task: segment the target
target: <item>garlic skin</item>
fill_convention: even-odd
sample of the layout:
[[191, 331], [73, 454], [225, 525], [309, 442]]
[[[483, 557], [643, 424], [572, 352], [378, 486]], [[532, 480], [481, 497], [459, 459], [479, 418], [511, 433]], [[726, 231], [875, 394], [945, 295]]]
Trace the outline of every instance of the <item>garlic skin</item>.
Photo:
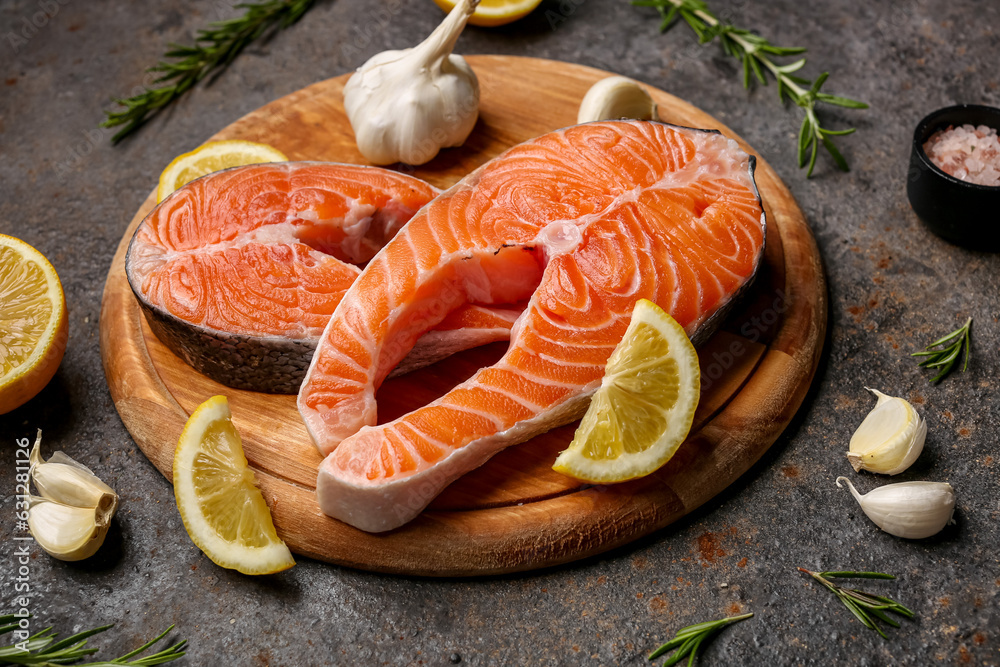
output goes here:
[[117, 510], [119, 498], [115, 492], [89, 469], [62, 452], [57, 452], [47, 460], [42, 459], [40, 451], [41, 435], [40, 429], [29, 457], [30, 465], [29, 476], [41, 496], [29, 496], [28, 525], [32, 536], [44, 550], [57, 559], [68, 561], [82, 560], [94, 554], [103, 543], [113, 517]]
[[851, 439], [847, 456], [855, 471], [863, 469], [880, 474], [895, 475], [905, 471], [919, 456], [923, 449], [927, 432], [927, 425], [911, 404], [902, 398], [892, 397], [865, 387], [878, 398], [876, 405], [857, 429]]
[[468, 19], [474, 12], [480, 0], [461, 0], [424, 42], [413, 48], [379, 53], [362, 65], [344, 87], [344, 106], [355, 134], [359, 150], [372, 164], [381, 165], [402, 162], [414, 165], [424, 164], [434, 158], [442, 147], [460, 146], [470, 134], [478, 118], [479, 86], [477, 77], [463, 58], [451, 52]]
[[55, 452], [46, 462], [40, 455], [41, 433], [40, 429], [29, 458], [31, 479], [42, 498], [62, 504], [80, 508], [96, 508], [110, 520], [117, 510], [118, 497], [114, 490], [98, 478], [91, 470], [60, 451]]
[[613, 76], [601, 80], [594, 84], [583, 97], [578, 113], [577, 124], [603, 120], [633, 119], [658, 120], [657, 106], [647, 91], [635, 81], [621, 76]]
[[909, 482], [890, 484], [877, 488], [862, 496], [846, 477], [837, 477], [836, 484], [841, 488], [841, 481], [845, 482], [867, 516], [884, 531], [904, 539], [921, 539], [935, 535], [952, 521], [955, 505], [955, 493], [950, 484], [934, 482]]
[[109, 520], [101, 515], [97, 508], [76, 507], [52, 501], [36, 496], [29, 496], [28, 527], [35, 541], [54, 558], [65, 561], [77, 561], [93, 556], [103, 543], [109, 528]]

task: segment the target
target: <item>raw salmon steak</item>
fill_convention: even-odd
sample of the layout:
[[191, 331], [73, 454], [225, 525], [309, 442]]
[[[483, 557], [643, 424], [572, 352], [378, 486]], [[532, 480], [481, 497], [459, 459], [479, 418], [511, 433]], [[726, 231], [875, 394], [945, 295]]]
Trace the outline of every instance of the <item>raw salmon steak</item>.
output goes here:
[[[126, 275], [157, 337], [186, 362], [213, 379], [232, 387], [277, 393], [297, 393], [320, 336], [337, 304], [361, 271], [356, 264], [366, 263], [422, 207], [439, 193], [424, 181], [384, 169], [344, 164], [300, 162], [251, 165], [214, 173], [185, 185], [159, 204], [138, 227], [126, 255]], [[519, 310], [488, 309], [476, 306], [455, 310], [399, 369], [410, 370], [460, 349], [506, 338]]]
[[[625, 332], [636, 300], [648, 298], [671, 313], [697, 343], [704, 339], [756, 273], [762, 257], [765, 235], [764, 213], [753, 178], [754, 159], [721, 134], [647, 121], [614, 121], [578, 125], [517, 145], [475, 171], [421, 210], [371, 261], [344, 296], [325, 330], [298, 398], [299, 410], [324, 458], [316, 484], [320, 508], [327, 514], [369, 532], [390, 530], [414, 518], [444, 487], [506, 447], [579, 417], [602, 378], [606, 362]], [[421, 335], [449, 313], [468, 304], [508, 304], [527, 299], [527, 306], [512, 329], [508, 351], [494, 366], [485, 367], [434, 402], [377, 427], [375, 394], [381, 382]]]

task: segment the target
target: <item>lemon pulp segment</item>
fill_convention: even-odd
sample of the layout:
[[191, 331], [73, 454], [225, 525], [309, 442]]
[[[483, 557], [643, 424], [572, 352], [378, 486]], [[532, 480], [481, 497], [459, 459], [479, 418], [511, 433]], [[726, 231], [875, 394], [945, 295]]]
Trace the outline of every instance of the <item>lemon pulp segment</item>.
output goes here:
[[634, 309], [632, 320], [623, 338], [609, 359], [601, 386], [597, 389], [569, 447], [556, 459], [554, 470], [583, 480], [600, 483], [620, 482], [650, 474], [667, 462], [683, 442], [691, 428], [700, 393], [700, 373], [697, 354], [682, 327], [660, 308], [646, 300], [640, 300]]

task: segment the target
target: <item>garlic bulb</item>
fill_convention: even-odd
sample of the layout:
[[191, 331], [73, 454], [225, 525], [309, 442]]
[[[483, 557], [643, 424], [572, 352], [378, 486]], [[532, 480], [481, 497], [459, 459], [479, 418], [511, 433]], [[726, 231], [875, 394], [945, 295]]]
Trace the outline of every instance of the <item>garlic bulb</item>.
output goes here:
[[951, 522], [955, 506], [955, 494], [950, 484], [933, 482], [909, 482], [890, 484], [877, 488], [862, 496], [846, 477], [837, 477], [836, 484], [841, 487], [841, 481], [845, 482], [867, 516], [884, 531], [896, 536], [908, 539], [920, 539], [935, 535]]
[[901, 398], [887, 396], [876, 390], [869, 389], [878, 399], [876, 405], [863, 421], [851, 439], [847, 456], [855, 471], [865, 470], [888, 475], [896, 475], [907, 469], [918, 457], [922, 451], [927, 433], [927, 425], [910, 403]]
[[35, 496], [29, 496], [28, 526], [33, 537], [40, 546], [53, 557], [65, 561], [78, 561], [92, 556], [104, 542], [110, 523], [106, 514], [102, 514], [96, 507], [89, 508], [66, 505]]
[[579, 109], [577, 123], [605, 120], [631, 119], [658, 120], [657, 106], [645, 89], [633, 80], [620, 76], [613, 76], [601, 80], [594, 84], [584, 96]]
[[461, 145], [472, 131], [478, 117], [479, 87], [477, 76], [463, 58], [451, 52], [468, 19], [474, 12], [479, 0], [461, 0], [424, 42], [410, 49], [382, 52], [369, 59], [349, 80], [344, 89], [344, 106], [355, 133], [359, 151], [372, 163], [379, 165], [402, 162], [417, 166], [428, 162], [443, 148]]
[[53, 557], [63, 560], [81, 560], [94, 554], [103, 542], [118, 505], [118, 495], [88, 468], [62, 452], [57, 452], [46, 462], [40, 455], [41, 433], [40, 429], [30, 455], [30, 478], [41, 496], [29, 497], [28, 524], [33, 537]]

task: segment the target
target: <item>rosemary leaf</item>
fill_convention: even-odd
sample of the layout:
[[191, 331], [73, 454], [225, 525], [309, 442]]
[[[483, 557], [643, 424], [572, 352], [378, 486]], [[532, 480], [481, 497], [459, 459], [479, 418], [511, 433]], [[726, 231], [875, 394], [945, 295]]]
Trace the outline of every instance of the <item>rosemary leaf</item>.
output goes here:
[[941, 369], [939, 373], [931, 379], [932, 384], [937, 382], [951, 372], [964, 350], [964, 363], [961, 371], [967, 370], [971, 352], [971, 328], [972, 320], [970, 316], [963, 326], [949, 333], [930, 344], [922, 351], [912, 353], [911, 356], [925, 358], [917, 367]]
[[892, 627], [897, 628], [901, 627], [899, 623], [887, 615], [880, 609], [870, 609], [868, 612], [877, 618], [882, 622]]
[[827, 578], [856, 578], [879, 579], [887, 579], [892, 580], [896, 578], [894, 575], [885, 573], [875, 572], [838, 571], [826, 571], [818, 573]]
[[823, 144], [832, 157], [839, 168], [843, 171], [849, 171], [849, 167], [845, 159], [836, 147], [828, 135], [821, 130], [821, 136]]
[[663, 663], [663, 667], [669, 667], [676, 664], [687, 657], [689, 666], [694, 664], [698, 651], [703, 644], [727, 626], [750, 618], [754, 616], [752, 612], [747, 614], [694, 624], [680, 629], [672, 640], [662, 645], [651, 653], [647, 659], [653, 660], [676, 648], [676, 651]]
[[816, 581], [833, 593], [860, 622], [886, 639], [887, 635], [879, 623], [898, 628], [900, 624], [886, 613], [888, 612], [913, 619], [914, 613], [903, 605], [887, 597], [875, 595], [856, 589], [846, 589], [832, 582], [833, 578], [896, 579], [892, 574], [872, 572], [838, 571], [816, 572], [801, 568], [797, 568], [801, 572], [808, 574]]
[[855, 128], [833, 131], [822, 127], [815, 113], [818, 103], [853, 109], [867, 109], [867, 103], [845, 97], [819, 92], [830, 73], [824, 72], [813, 81], [791, 74], [806, 65], [806, 58], [801, 58], [792, 63], [780, 65], [772, 59], [804, 54], [807, 48], [778, 46], [748, 30], [724, 23], [714, 16], [702, 0], [633, 0], [632, 5], [657, 8], [662, 18], [660, 29], [666, 31], [681, 19], [685, 20], [702, 45], [718, 39], [725, 54], [741, 60], [743, 85], [749, 89], [754, 78], [759, 84], [767, 85], [766, 69], [777, 80], [779, 101], [787, 100], [804, 110], [804, 116], [797, 142], [797, 158], [800, 168], [807, 168], [807, 178], [813, 175], [820, 146], [827, 151], [838, 168], [849, 172], [849, 165], [830, 137], [851, 134]]
[[[141, 657], [137, 657], [163, 639], [175, 627], [172, 625], [154, 639], [135, 650], [111, 661], [104, 661], [80, 663], [78, 661], [89, 655], [98, 652], [97, 648], [87, 648], [87, 640], [93, 636], [111, 629], [114, 625], [106, 625], [77, 633], [59, 641], [55, 641], [57, 636], [52, 627], [45, 628], [22, 642], [0, 647], [0, 665], [36, 665], [44, 667], [65, 664], [73, 664], [79, 667], [150, 667], [174, 661], [185, 655], [184, 649], [187, 641], [181, 641], [161, 651]], [[0, 635], [7, 634], [20, 626], [9, 621], [20, 618], [13, 615], [0, 616]]]
[[687, 638], [680, 648], [676, 651], [663, 663], [662, 667], [671, 667], [689, 655], [697, 642], [697, 636], [692, 636]]

